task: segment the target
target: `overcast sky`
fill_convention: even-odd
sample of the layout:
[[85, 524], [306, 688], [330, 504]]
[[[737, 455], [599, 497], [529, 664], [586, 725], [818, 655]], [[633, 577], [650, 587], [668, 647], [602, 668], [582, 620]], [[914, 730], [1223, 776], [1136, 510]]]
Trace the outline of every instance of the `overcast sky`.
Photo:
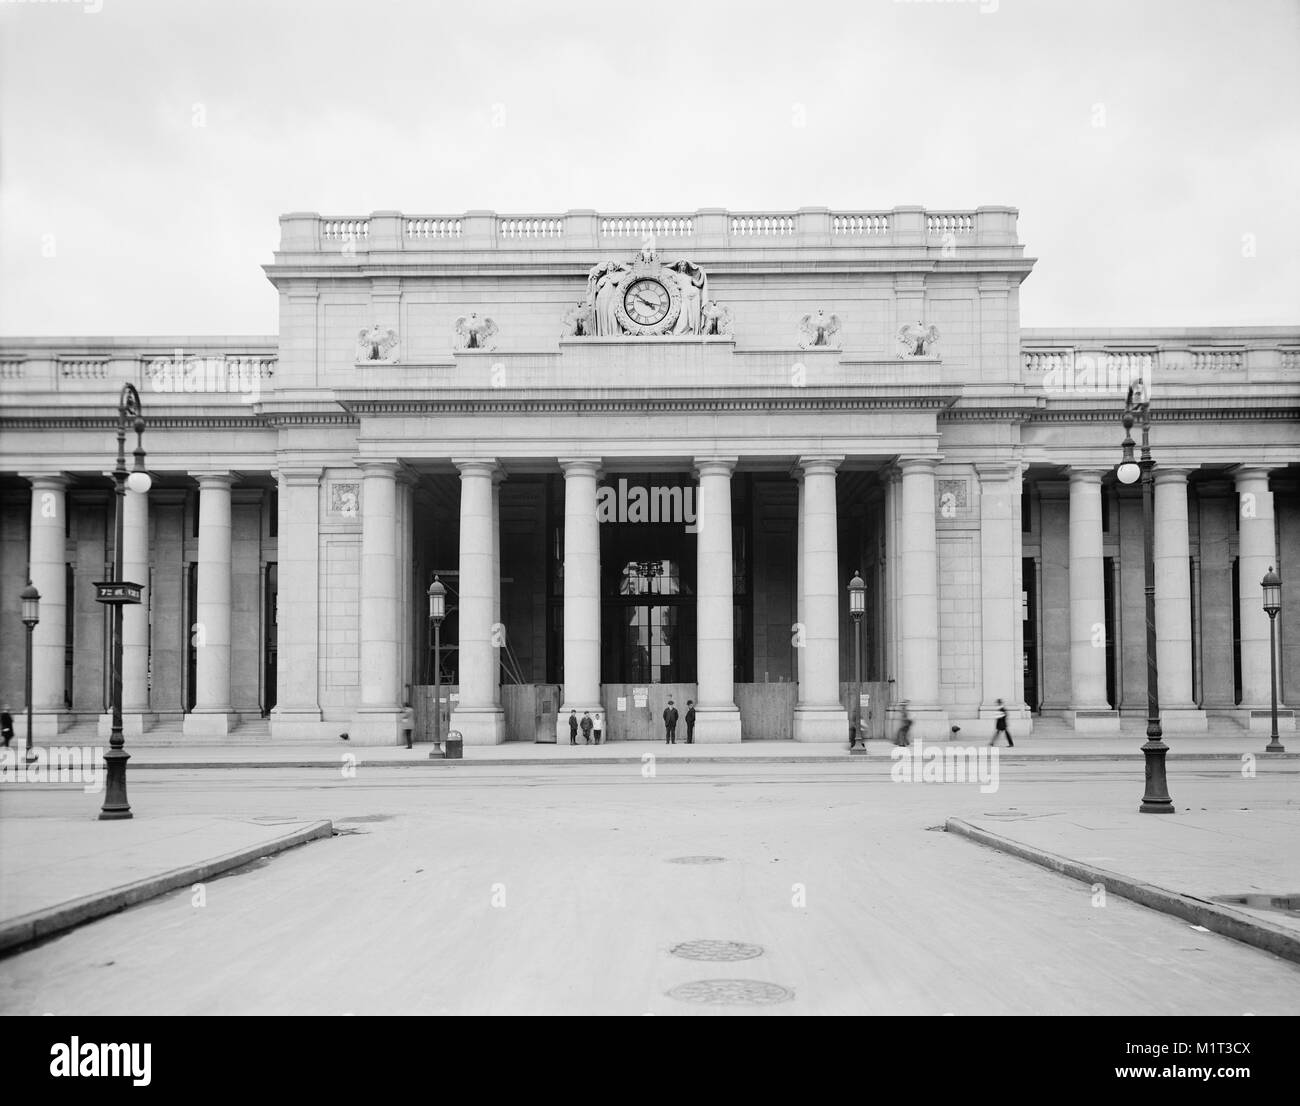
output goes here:
[[1184, 326], [1300, 323], [1300, 3], [1294, 0], [857, 0], [741, 4], [394, 0], [85, 0], [77, 3], [0, 1], [0, 333], [11, 335], [236, 335], [277, 333], [277, 298], [261, 270], [278, 244], [278, 215], [295, 209], [342, 215], [392, 208], [412, 213], [612, 211], [789, 210], [812, 205], [868, 211], [909, 204], [964, 209], [992, 203], [1019, 207], [1021, 240], [1038, 263], [1022, 289], [1022, 326]]

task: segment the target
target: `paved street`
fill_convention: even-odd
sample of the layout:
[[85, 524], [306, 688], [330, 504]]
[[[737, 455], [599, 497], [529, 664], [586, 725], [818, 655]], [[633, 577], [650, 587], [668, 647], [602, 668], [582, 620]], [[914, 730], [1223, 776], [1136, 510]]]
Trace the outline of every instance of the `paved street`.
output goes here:
[[[339, 833], [205, 883], [201, 898], [186, 888], [0, 960], [0, 1010], [27, 1014], [668, 1014], [762, 1012], [785, 1014], [1292, 1014], [1300, 1009], [1300, 966], [1110, 895], [1102, 905], [1088, 886], [936, 829], [949, 817], [1030, 820], [1121, 822], [1137, 808], [1141, 767], [1096, 762], [1004, 764], [998, 792], [983, 795], [976, 784], [890, 784], [887, 763], [663, 765], [648, 779], [638, 765], [485, 767], [446, 771], [369, 767], [350, 778], [320, 769], [150, 770], [131, 777], [131, 799], [138, 820], [175, 818], [295, 824], [328, 817]], [[1131, 820], [1126, 848], [1158, 857], [1170, 835], [1216, 813], [1285, 828], [1298, 814], [1295, 762], [1263, 763], [1255, 779], [1224, 761], [1182, 764], [1169, 774], [1179, 816]], [[6, 789], [0, 831], [31, 822], [93, 816], [102, 798], [69, 785]], [[1278, 838], [1271, 864], [1279, 894], [1299, 890], [1294, 831]], [[1241, 891], [1230, 869], [1207, 860], [1203, 876], [1225, 894]]]

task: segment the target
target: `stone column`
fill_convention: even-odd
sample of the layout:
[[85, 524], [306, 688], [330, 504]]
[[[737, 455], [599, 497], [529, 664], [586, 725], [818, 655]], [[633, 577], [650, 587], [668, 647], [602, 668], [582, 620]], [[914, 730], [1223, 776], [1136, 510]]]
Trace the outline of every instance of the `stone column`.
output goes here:
[[796, 676], [799, 697], [802, 701], [806, 678], [806, 617], [804, 587], [804, 573], [806, 553], [804, 544], [805, 526], [805, 489], [802, 469], [796, 466], [794, 477], [797, 485], [797, 536], [796, 559], [796, 618], [797, 626], [791, 629], [796, 645]]
[[[152, 599], [149, 583], [149, 495], [134, 492], [127, 488], [123, 498], [123, 579], [143, 585], [141, 604], [123, 605], [123, 663], [122, 718], [123, 734], [127, 737], [138, 736], [145, 732], [148, 714], [150, 710], [148, 673], [149, 665], [149, 615]], [[99, 715], [98, 736], [106, 739], [112, 734], [112, 711]], [[108, 525], [115, 525], [111, 515], [116, 506], [115, 494]]]
[[600, 546], [596, 502], [599, 459], [560, 459], [565, 476], [564, 613], [563, 697], [557, 720], [557, 743], [568, 742], [568, 714], [574, 710], [580, 718], [585, 711], [597, 712], [602, 709], [600, 691]]
[[[31, 482], [29, 576], [40, 595], [39, 621], [32, 632], [32, 692], [34, 741], [55, 738], [69, 719], [66, 701], [65, 659], [67, 616], [66, 560], [67, 490], [69, 478], [60, 474], [33, 474], [26, 477]], [[26, 721], [25, 717], [15, 716], [15, 742], [26, 743]], [[27, 630], [18, 623], [23, 634]]]
[[461, 732], [465, 745], [496, 745], [504, 740], [504, 716], [499, 697], [499, 646], [493, 628], [498, 583], [492, 579], [497, 561], [493, 551], [494, 519], [493, 481], [498, 467], [494, 459], [453, 460], [461, 475], [459, 566], [459, 701], [451, 716], [450, 727]]
[[231, 632], [232, 570], [231, 491], [234, 475], [230, 473], [193, 474], [199, 482], [199, 539], [195, 625], [192, 630], [196, 647], [196, 695], [194, 709], [184, 718], [183, 733], [187, 736], [225, 736], [238, 724], [231, 700]]
[[1206, 714], [1193, 703], [1193, 674], [1188, 486], [1189, 469], [1156, 467], [1155, 471], [1154, 510], [1155, 612], [1157, 639], [1157, 658], [1162, 730], [1166, 733], [1185, 732], [1204, 732], [1207, 728]]
[[1072, 469], [1070, 473], [1069, 526], [1069, 570], [1071, 707], [1065, 716], [1077, 732], [1119, 733], [1119, 714], [1109, 706], [1106, 693], [1106, 639], [1100, 469]]
[[897, 698], [907, 702], [913, 723], [912, 736], [946, 740], [949, 736], [947, 713], [939, 702], [938, 567], [934, 473], [940, 457], [901, 458], [899, 562], [896, 580], [899, 591], [899, 630], [900, 668]]
[[1020, 717], [1016, 732], [1026, 731], [1031, 717], [1024, 701], [1021, 558], [1022, 552], [1020, 501], [1022, 490], [1021, 463], [979, 463], [976, 467], [980, 482], [980, 561], [982, 698], [979, 717], [993, 719], [998, 715], [997, 699], [1003, 699], [1009, 713]]
[[1263, 611], [1261, 582], [1269, 567], [1278, 565], [1273, 496], [1269, 483], [1268, 467], [1242, 465], [1233, 470], [1239, 519], [1238, 540], [1238, 610], [1242, 690], [1238, 716], [1253, 730], [1269, 732], [1271, 725], [1270, 629], [1268, 615]]
[[270, 731], [274, 739], [309, 739], [326, 737], [319, 700], [319, 581], [320, 547], [319, 533], [321, 468], [315, 465], [302, 468], [283, 467], [277, 473], [278, 483], [277, 703], [270, 716]]
[[1232, 585], [1232, 547], [1236, 539], [1236, 500], [1229, 481], [1200, 479], [1194, 487], [1198, 512], [1199, 602], [1200, 701], [1208, 716], [1218, 717], [1236, 711], [1234, 676], [1234, 607], [1236, 600]]
[[843, 457], [830, 457], [802, 457], [798, 460], [803, 472], [804, 559], [803, 580], [805, 626], [805, 668], [794, 718], [794, 740], [812, 742], [845, 743], [848, 736], [848, 714], [839, 698], [839, 606], [841, 602], [837, 542], [836, 470]]
[[697, 743], [733, 743], [741, 741], [741, 722], [734, 691], [734, 596], [731, 500], [731, 477], [737, 458], [698, 458], [695, 463], [700, 487], [697, 532], [697, 657], [698, 695], [695, 739]]
[[362, 472], [362, 535], [359, 573], [360, 703], [349, 732], [351, 740], [367, 744], [392, 745], [402, 741], [399, 729], [401, 688], [398, 679], [400, 648], [398, 621], [399, 617], [397, 461], [369, 461], [358, 464]]

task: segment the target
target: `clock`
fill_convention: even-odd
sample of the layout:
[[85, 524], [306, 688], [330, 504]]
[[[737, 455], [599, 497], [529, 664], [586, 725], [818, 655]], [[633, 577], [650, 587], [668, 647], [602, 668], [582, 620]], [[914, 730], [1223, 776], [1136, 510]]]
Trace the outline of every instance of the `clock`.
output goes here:
[[635, 336], [660, 335], [670, 332], [681, 311], [681, 293], [676, 281], [661, 279], [659, 266], [634, 266], [631, 276], [615, 306], [615, 312], [624, 332]]

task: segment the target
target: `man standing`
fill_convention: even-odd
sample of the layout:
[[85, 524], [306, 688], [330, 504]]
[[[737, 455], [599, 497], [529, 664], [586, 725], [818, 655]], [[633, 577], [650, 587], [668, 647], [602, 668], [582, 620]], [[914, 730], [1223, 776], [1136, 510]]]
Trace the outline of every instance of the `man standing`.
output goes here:
[[576, 739], [579, 724], [576, 711], [571, 711], [568, 722], [570, 737], [570, 745], [577, 745]]
[[685, 715], [685, 719], [687, 730], [687, 743], [692, 745], [696, 714], [692, 699], [687, 701], [687, 710]]
[[580, 725], [584, 739], [584, 744], [591, 744], [591, 735], [593, 727], [593, 721], [589, 712], [584, 712]]
[[679, 717], [679, 713], [673, 704], [671, 697], [663, 714], [666, 730], [666, 743], [675, 744], [675, 728]]

